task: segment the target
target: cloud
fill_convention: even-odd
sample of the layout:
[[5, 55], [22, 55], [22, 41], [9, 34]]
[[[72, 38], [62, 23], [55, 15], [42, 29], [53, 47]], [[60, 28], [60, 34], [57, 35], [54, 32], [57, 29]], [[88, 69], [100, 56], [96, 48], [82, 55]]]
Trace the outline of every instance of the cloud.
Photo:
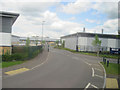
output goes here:
[[[32, 3], [24, 2], [19, 2], [12, 0], [14, 1], [9, 3], [7, 2], [2, 2], [2, 6], [0, 4], [0, 10], [2, 8], [2, 10], [6, 11], [10, 11], [20, 13], [20, 15], [17, 20], [13, 26], [12, 34], [23, 36], [32, 36], [34, 35], [41, 36], [42, 29], [42, 25], [41, 25], [43, 20], [46, 21], [43, 28], [44, 30], [44, 36], [48, 36], [54, 38], [58, 38], [64, 35], [66, 35], [74, 33], [83, 31], [83, 27], [85, 27], [85, 25], [80, 23], [75, 22], [71, 22], [77, 17], [73, 17], [69, 18], [72, 20], [63, 20], [57, 16], [57, 13], [49, 11], [49, 7], [54, 6], [60, 3], [53, 2], [49, 3], [50, 2], [39, 2], [35, 3], [31, 2]], [[75, 14], [79, 13], [84, 12], [90, 9], [91, 5], [91, 3], [90, 2], [86, 3], [83, 3], [76, 1], [76, 3], [70, 3], [65, 6], [64, 4], [62, 7], [63, 8], [65, 13], [70, 13]], [[85, 29], [89, 32], [100, 32], [102, 28], [103, 28], [105, 32], [115, 33], [116, 31], [116, 25], [117, 23], [115, 19], [111, 19], [107, 21], [103, 24], [104, 25], [94, 27], [94, 29]], [[100, 11], [101, 13], [102, 11], [106, 12], [103, 10], [99, 10], [98, 5], [98, 6], [95, 6], [94, 5], [94, 9], [96, 9]], [[95, 22], [94, 20], [86, 19], [87, 21], [92, 23]], [[70, 7], [71, 6], [73, 7]]]
[[[16, 34], [14, 35], [18, 34], [24, 36], [31, 36], [36, 35], [41, 36], [42, 29], [42, 25], [41, 24], [43, 19], [45, 22], [43, 27], [44, 31], [44, 36], [48, 36], [54, 38], [58, 38], [62, 36], [60, 35], [65, 35], [75, 33], [81, 31], [84, 26], [83, 24], [79, 24], [74, 22], [61, 20], [57, 15], [56, 13], [51, 12], [48, 10], [46, 11], [42, 13], [41, 12], [41, 17], [34, 17], [36, 18], [29, 19], [24, 16], [20, 16], [16, 22], [13, 27], [14, 27], [13, 30], [13, 34]], [[19, 34], [20, 33], [22, 34]]]
[[107, 18], [113, 19], [118, 18], [118, 2], [98, 2], [93, 5], [93, 9], [94, 9], [100, 12], [101, 13], [103, 13], [107, 15], [109, 17]]
[[94, 20], [86, 19], [87, 22], [92, 23], [97, 22]]
[[75, 17], [71, 17], [71, 18], [68, 19], [70, 20], [76, 20], [76, 18]]
[[90, 9], [91, 5], [92, 5], [91, 2], [81, 2], [78, 0], [75, 2], [69, 3], [66, 5], [62, 5], [62, 10], [64, 13], [73, 14], [77, 14], [83, 12], [84, 12]]
[[101, 25], [94, 27], [94, 30], [91, 30], [92, 32], [101, 33], [101, 30], [104, 29], [104, 33], [111, 34], [118, 34], [118, 19], [109, 19], [111, 20], [107, 20], [106, 23], [105, 21], [103, 25]]
[[70, 3], [69, 3], [66, 5], [60, 5], [62, 6], [62, 10], [61, 11], [68, 14], [79, 14], [83, 12], [85, 12], [91, 9], [97, 10], [98, 11], [97, 14], [98, 12], [101, 13], [105, 14], [109, 17], [107, 18], [113, 19], [118, 18], [118, 2], [104, 2], [106, 1], [98, 2], [94, 2], [94, 3], [89, 1], [89, 0], [88, 1], [90, 2], [82, 2], [78, 0], [77, 1]]

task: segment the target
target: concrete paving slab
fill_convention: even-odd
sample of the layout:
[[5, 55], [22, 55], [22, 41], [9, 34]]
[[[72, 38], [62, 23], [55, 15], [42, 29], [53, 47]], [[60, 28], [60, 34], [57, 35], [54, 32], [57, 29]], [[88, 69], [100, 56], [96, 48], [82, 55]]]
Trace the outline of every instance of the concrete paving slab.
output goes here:
[[118, 88], [118, 84], [117, 79], [113, 78], [106, 78], [106, 88]]

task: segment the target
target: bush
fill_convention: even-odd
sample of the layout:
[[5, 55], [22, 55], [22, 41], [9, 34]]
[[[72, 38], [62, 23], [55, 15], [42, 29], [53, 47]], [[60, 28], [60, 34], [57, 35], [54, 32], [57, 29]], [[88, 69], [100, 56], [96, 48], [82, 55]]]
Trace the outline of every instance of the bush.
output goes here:
[[2, 55], [2, 61], [6, 61], [6, 62], [15, 60], [18, 61], [24, 60], [28, 60], [35, 57], [36, 56], [41, 52], [43, 51], [43, 48], [40, 46], [35, 47], [37, 46], [32, 47], [34, 46], [30, 47], [25, 47], [21, 46], [23, 47], [14, 47], [13, 50], [14, 48], [14, 53], [11, 55], [8, 54]]
[[10, 61], [17, 60], [15, 61], [23, 60], [28, 56], [26, 54], [16, 53], [17, 54], [7, 55], [2, 55], [2, 61], [8, 61], [6, 62]]
[[12, 59], [11, 55], [2, 55], [2, 61], [12, 61]]

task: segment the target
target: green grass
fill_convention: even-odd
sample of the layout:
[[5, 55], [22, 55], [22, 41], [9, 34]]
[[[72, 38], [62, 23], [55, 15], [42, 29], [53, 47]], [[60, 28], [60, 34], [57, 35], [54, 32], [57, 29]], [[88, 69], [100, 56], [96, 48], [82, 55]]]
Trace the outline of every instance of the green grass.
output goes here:
[[11, 61], [9, 62], [2, 62], [2, 68], [3, 68], [15, 65], [24, 63], [26, 61]]
[[120, 69], [120, 64], [110, 63], [109, 64], [108, 68], [107, 65], [102, 62], [101, 62], [104, 67], [106, 71], [106, 74], [116, 75], [120, 75], [120, 70], [119, 67]]
[[[84, 52], [80, 51], [82, 52], [77, 52], [74, 50], [69, 49], [67, 48], [59, 47], [55, 46], [54, 48], [62, 49], [63, 50], [67, 50], [74, 53], [78, 53], [87, 55], [96, 56], [98, 55], [95, 53], [88, 52]], [[99, 54], [99, 57], [103, 57], [108, 58], [118, 59], [118, 55], [105, 54]]]

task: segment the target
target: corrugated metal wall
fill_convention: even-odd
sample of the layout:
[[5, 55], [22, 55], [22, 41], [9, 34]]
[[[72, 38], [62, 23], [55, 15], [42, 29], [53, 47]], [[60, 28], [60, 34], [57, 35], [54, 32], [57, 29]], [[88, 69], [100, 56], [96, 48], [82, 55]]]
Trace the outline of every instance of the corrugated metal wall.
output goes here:
[[68, 49], [76, 50], [76, 37], [71, 37], [69, 38], [65, 38], [65, 48], [70, 48]]
[[[95, 51], [96, 50], [94, 46], [93, 47], [92, 43], [94, 39], [94, 37], [78, 37], [78, 47], [79, 51]], [[101, 39], [102, 44], [101, 42], [101, 46], [100, 50], [103, 51], [109, 51], [111, 46], [111, 48], [120, 48], [120, 40], [116, 39], [106, 38], [99, 38], [100, 41]], [[76, 43], [77, 37], [73, 36], [69, 36], [71, 37], [61, 38], [65, 40], [65, 48], [70, 48], [68, 49], [76, 50]]]

